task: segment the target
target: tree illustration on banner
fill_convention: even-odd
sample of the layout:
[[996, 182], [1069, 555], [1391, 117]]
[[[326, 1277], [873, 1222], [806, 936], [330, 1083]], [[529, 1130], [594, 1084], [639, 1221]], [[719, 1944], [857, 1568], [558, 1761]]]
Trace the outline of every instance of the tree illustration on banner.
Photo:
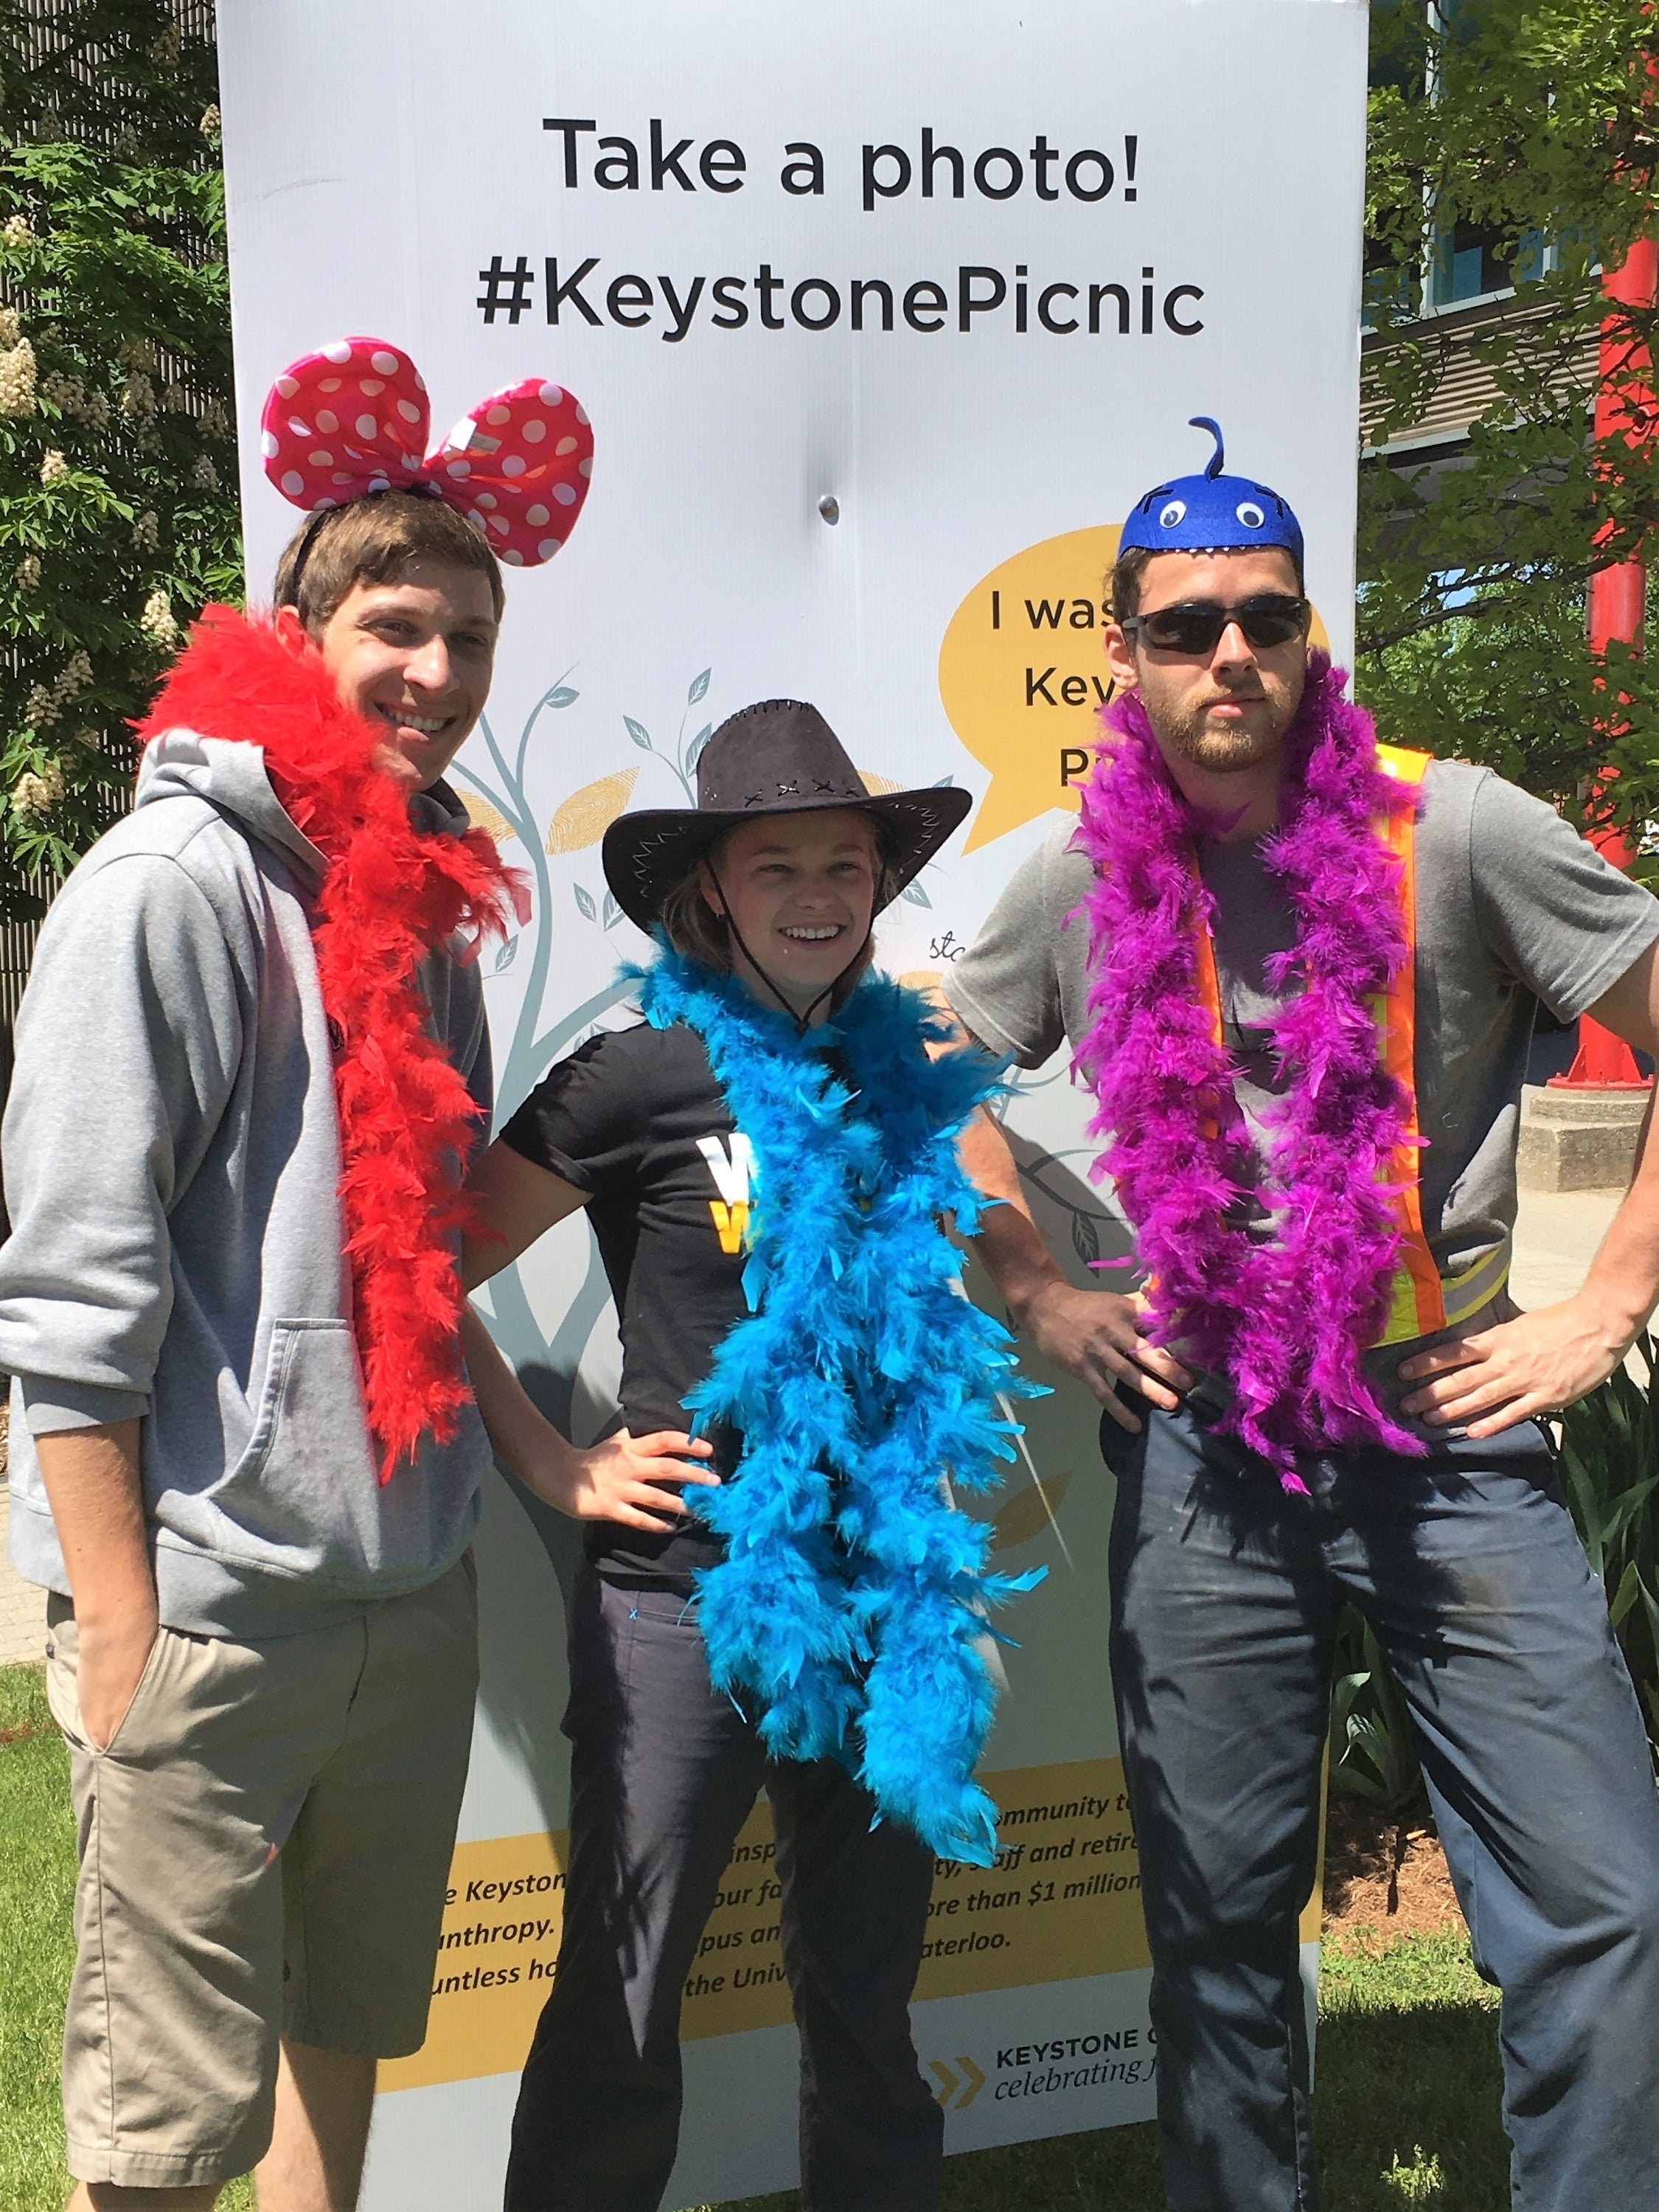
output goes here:
[[[491, 781], [462, 761], [453, 767], [470, 818], [500, 843], [517, 841], [527, 857], [533, 883], [529, 921], [496, 954], [495, 973], [524, 963], [522, 994], [510, 1042], [498, 1072], [496, 1127], [508, 1121], [555, 1060], [627, 1001], [630, 987], [618, 977], [541, 1027], [553, 960], [556, 912], [550, 858], [590, 850], [632, 800], [638, 766], [602, 775], [568, 794], [556, 807], [544, 836], [524, 784], [530, 745], [544, 714], [568, 711], [580, 696], [568, 670], [533, 703], [510, 755], [484, 715], [477, 729], [495, 773]], [[543, 1334], [518, 1262], [501, 1270], [489, 1285], [492, 1332], [541, 1411], [568, 1437], [581, 1359], [611, 1297], [598, 1247], [589, 1225], [586, 1272], [550, 1338]], [[672, 772], [693, 805], [690, 777], [712, 724], [685, 740], [685, 724], [708, 693], [713, 672], [706, 667], [691, 683], [672, 757], [658, 751], [642, 724], [624, 716], [629, 737]], [[542, 1538], [567, 1597], [580, 1547], [574, 1527], [515, 1483], [516, 1493]], [[576, 918], [607, 934], [623, 917], [613, 898], [578, 881], [571, 885]]]

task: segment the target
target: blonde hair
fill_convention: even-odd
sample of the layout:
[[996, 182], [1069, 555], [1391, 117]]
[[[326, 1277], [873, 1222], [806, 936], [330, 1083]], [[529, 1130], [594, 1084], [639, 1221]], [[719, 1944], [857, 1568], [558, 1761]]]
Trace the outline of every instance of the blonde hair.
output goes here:
[[[731, 973], [733, 963], [726, 915], [714, 907], [703, 892], [702, 871], [705, 862], [714, 862], [731, 830], [726, 830], [710, 841], [660, 900], [656, 918], [677, 952], [716, 971]], [[840, 1006], [867, 970], [874, 958], [873, 920], [897, 893], [891, 836], [880, 818], [861, 809], [854, 808], [871, 827], [876, 866], [872, 928], [852, 969], [838, 981], [831, 1004]]]

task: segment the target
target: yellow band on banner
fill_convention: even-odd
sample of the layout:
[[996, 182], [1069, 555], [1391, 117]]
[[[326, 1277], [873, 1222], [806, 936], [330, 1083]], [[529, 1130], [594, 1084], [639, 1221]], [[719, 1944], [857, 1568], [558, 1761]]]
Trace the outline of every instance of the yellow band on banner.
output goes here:
[[[1100, 1759], [1009, 1771], [981, 1777], [1001, 1810], [1001, 1852], [990, 1870], [938, 1863], [917, 2002], [1145, 1968], [1149, 1962], [1141, 1912], [1139, 1869], [1120, 1760]], [[454, 1855], [426, 2042], [414, 2056], [381, 2064], [379, 2087], [392, 2091], [520, 2070], [553, 1979], [561, 1931], [568, 1837], [530, 1834], [458, 1845]], [[681, 2033], [684, 2040], [786, 2025], [793, 2016], [779, 1943], [780, 1900], [769, 1808], [763, 1798], [739, 1835], [685, 1989]], [[1318, 1887], [1303, 1914], [1301, 1941], [1318, 1939]]]

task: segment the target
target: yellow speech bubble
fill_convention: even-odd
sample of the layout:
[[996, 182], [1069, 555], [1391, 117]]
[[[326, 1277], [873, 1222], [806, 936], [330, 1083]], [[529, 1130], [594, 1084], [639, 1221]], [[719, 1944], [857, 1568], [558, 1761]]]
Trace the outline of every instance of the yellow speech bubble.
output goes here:
[[[1103, 630], [1109, 617], [1105, 581], [1116, 556], [1121, 526], [1113, 523], [1065, 532], [1023, 550], [991, 571], [963, 599], [948, 624], [939, 655], [939, 685], [946, 715], [968, 752], [991, 775], [991, 782], [969, 826], [963, 850], [981, 847], [1050, 809], [1077, 810], [1100, 734], [1098, 715], [1115, 691], [1104, 659]], [[1310, 642], [1328, 649], [1327, 632], [1316, 612]]]
[[1052, 807], [1077, 808], [1078, 789], [1092, 764], [1099, 710], [1114, 692], [1103, 655], [1106, 577], [1115, 557], [1121, 526], [1109, 524], [1069, 532], [1024, 550], [990, 572], [962, 601], [947, 628], [939, 653], [939, 684], [945, 710], [964, 747], [993, 778], [968, 832], [964, 850], [984, 845]]

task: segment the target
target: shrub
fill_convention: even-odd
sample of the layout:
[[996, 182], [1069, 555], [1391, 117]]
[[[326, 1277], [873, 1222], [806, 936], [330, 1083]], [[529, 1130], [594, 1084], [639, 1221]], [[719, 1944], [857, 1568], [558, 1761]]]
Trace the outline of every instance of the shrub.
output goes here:
[[7, 9], [0, 21], [0, 917], [26, 918], [117, 810], [134, 763], [127, 721], [141, 714], [185, 624], [207, 599], [240, 595], [240, 542], [216, 58], [207, 11], [191, 35], [162, 0], [67, 0], [49, 13]]

